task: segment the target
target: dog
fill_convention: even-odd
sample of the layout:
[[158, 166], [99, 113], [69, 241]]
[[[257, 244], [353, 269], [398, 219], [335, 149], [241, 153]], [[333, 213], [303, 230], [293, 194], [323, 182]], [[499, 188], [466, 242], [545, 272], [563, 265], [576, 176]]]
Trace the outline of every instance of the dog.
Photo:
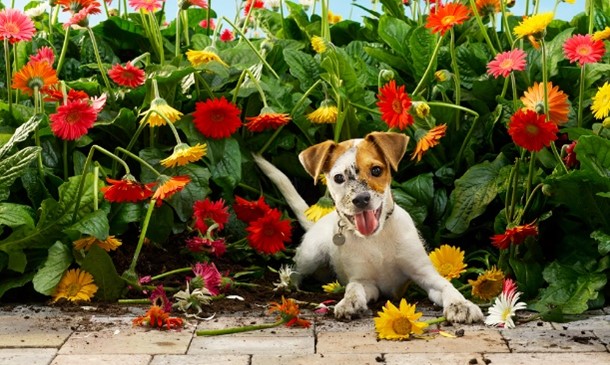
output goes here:
[[411, 280], [425, 290], [432, 301], [442, 307], [445, 318], [451, 322], [471, 323], [481, 321], [484, 317], [480, 308], [468, 300], [446, 279], [440, 275], [431, 263], [420, 235], [407, 211], [394, 203], [390, 187], [392, 175], [406, 151], [409, 137], [401, 133], [373, 132], [360, 139], [353, 139], [341, 142], [327, 141], [312, 146], [299, 153], [299, 159], [307, 173], [313, 177], [315, 185], [321, 175], [325, 175], [329, 193], [335, 204], [335, 210], [314, 223], [308, 220], [304, 213], [308, 206], [287, 177], [277, 168], [259, 155], [254, 155], [254, 160], [266, 176], [277, 186], [306, 232], [295, 254], [295, 271], [302, 277], [311, 275], [325, 266], [330, 266], [341, 283], [346, 286], [344, 297], [334, 308], [335, 318], [348, 320], [365, 314], [368, 310], [368, 303], [377, 300], [380, 295], [391, 297], [399, 295], [407, 282]]

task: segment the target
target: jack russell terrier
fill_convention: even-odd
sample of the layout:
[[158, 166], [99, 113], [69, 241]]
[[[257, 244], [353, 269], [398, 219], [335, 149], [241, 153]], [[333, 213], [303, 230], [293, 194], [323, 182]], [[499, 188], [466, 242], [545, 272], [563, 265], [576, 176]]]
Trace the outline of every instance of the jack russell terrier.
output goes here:
[[300, 276], [312, 275], [319, 269], [330, 266], [336, 274], [340, 282], [346, 286], [344, 298], [335, 306], [334, 313], [337, 318], [350, 319], [367, 311], [368, 302], [377, 300], [380, 294], [387, 296], [399, 296], [407, 281], [411, 280], [425, 290], [432, 301], [443, 307], [444, 316], [448, 321], [470, 323], [483, 320], [484, 316], [480, 308], [468, 300], [447, 280], [439, 274], [430, 261], [421, 238], [410, 215], [394, 203], [390, 187], [392, 170], [396, 171], [399, 163], [405, 153], [409, 137], [398, 133], [373, 132], [360, 139], [353, 139], [338, 143], [328, 141], [309, 147], [300, 153], [299, 160], [316, 183], [320, 174], [325, 174], [329, 192], [335, 204], [335, 210], [314, 223], [308, 220], [304, 213], [308, 206], [285, 175], [274, 166], [260, 156], [254, 156], [255, 162], [278, 188], [297, 217], [306, 232], [295, 256], [296, 270]]

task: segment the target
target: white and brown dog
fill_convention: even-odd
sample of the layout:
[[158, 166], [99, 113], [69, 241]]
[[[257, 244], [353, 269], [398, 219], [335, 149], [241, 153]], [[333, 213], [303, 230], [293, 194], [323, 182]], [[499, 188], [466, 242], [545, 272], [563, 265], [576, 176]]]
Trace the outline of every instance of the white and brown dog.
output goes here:
[[444, 315], [448, 321], [469, 323], [480, 321], [484, 318], [480, 308], [466, 299], [452, 284], [438, 273], [430, 261], [421, 238], [409, 214], [394, 203], [390, 187], [392, 170], [396, 170], [405, 152], [409, 138], [405, 134], [374, 132], [361, 139], [348, 140], [340, 143], [328, 141], [312, 146], [300, 153], [299, 158], [306, 171], [317, 181], [321, 173], [326, 175], [328, 189], [337, 209], [314, 224], [303, 215], [308, 206], [285, 175], [270, 163], [259, 156], [254, 156], [256, 162], [261, 169], [278, 187], [306, 232], [295, 256], [296, 270], [300, 276], [311, 275], [321, 267], [330, 266], [335, 272], [340, 282], [346, 286], [344, 298], [336, 305], [334, 313], [337, 318], [350, 319], [367, 311], [367, 303], [377, 299], [379, 295], [392, 296], [398, 295], [408, 280], [412, 280], [427, 292], [430, 299], [444, 308]]

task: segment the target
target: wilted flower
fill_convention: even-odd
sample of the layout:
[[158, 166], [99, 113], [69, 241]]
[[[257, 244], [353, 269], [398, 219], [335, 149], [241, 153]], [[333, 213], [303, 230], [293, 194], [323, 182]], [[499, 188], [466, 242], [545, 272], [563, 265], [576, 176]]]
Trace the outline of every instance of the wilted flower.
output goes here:
[[279, 278], [280, 282], [275, 282], [273, 283], [275, 287], [273, 291], [282, 290], [289, 290], [296, 285], [292, 281], [292, 277], [297, 274], [294, 270], [294, 267], [290, 265], [282, 265], [278, 271]]

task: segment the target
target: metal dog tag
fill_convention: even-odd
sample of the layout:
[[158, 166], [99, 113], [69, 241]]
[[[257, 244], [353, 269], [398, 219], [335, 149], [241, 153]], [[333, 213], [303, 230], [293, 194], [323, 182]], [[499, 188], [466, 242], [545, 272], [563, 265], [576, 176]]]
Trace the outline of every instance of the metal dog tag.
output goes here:
[[341, 233], [334, 234], [332, 240], [335, 245], [340, 246], [344, 244], [346, 239], [345, 240], [345, 236]]

